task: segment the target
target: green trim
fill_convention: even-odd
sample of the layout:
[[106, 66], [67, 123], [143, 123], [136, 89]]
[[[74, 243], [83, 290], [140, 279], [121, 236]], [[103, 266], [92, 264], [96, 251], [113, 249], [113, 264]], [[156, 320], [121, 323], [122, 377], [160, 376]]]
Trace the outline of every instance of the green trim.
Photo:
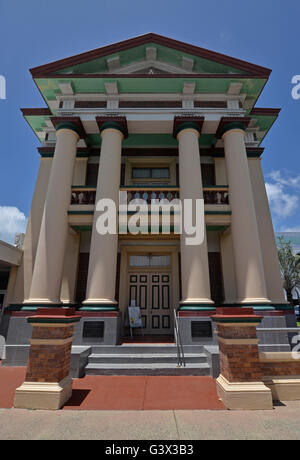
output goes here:
[[217, 225], [213, 226], [209, 225], [206, 225], [206, 230], [209, 231], [216, 231], [220, 232], [221, 230], [221, 232], [226, 230], [227, 228], [228, 230], [228, 225], [219, 226]]
[[201, 131], [198, 124], [196, 122], [190, 121], [188, 122], [184, 122], [177, 126], [176, 130], [174, 132], [174, 137], [177, 138], [177, 136], [182, 130], [189, 129], [195, 129], [200, 135], [201, 133]]
[[83, 232], [88, 231], [92, 231], [92, 225], [81, 226], [79, 225], [74, 225], [71, 227], [75, 230]]
[[262, 153], [258, 151], [248, 152], [247, 150], [247, 157], [250, 158], [259, 158], [257, 159], [261, 158]]
[[205, 211], [205, 215], [230, 215], [233, 213], [230, 211]]
[[104, 312], [115, 311], [119, 311], [119, 310], [118, 306], [114, 306], [106, 305], [108, 306], [102, 305], [104, 306], [84, 306], [79, 308], [78, 311], [95, 312]]
[[81, 138], [82, 134], [82, 133], [79, 127], [76, 125], [70, 122], [60, 122], [62, 123], [58, 123], [55, 128], [57, 132], [58, 131], [62, 129], [67, 129], [73, 131], [79, 135]]
[[92, 211], [68, 211], [68, 215], [92, 215], [95, 213]]
[[41, 158], [53, 158], [54, 156], [54, 152], [52, 153], [42, 153], [40, 154]]
[[252, 306], [252, 307], [255, 312], [258, 311], [275, 311], [275, 308], [270, 306]]
[[5, 306], [5, 311], [35, 311], [39, 308], [41, 308], [45, 309], [45, 311], [50, 308], [62, 308], [70, 305], [64, 304], [60, 304], [56, 305], [50, 304], [45, 305], [37, 304], [20, 305], [18, 304], [12, 304], [6, 307]]
[[60, 324], [63, 323], [68, 324], [78, 322], [82, 319], [79, 317], [51, 317], [43, 318], [36, 316], [33, 317], [31, 317], [27, 318], [27, 322], [36, 324], [43, 323], [47, 323], [52, 324], [56, 323]]
[[200, 305], [196, 305], [190, 304], [192, 305], [181, 305], [178, 309], [178, 311], [216, 311], [216, 307], [213, 306], [208, 304], [206, 305], [204, 304]]
[[228, 189], [229, 187], [229, 185], [207, 185], [203, 186], [203, 189], [221, 189], [225, 188]]
[[284, 304], [280, 305], [280, 304], [278, 305], [273, 305], [275, 310], [278, 311], [282, 310], [283, 311], [294, 311], [294, 307], [289, 304]]
[[106, 129], [116, 129], [120, 131], [124, 136], [125, 137], [127, 137], [127, 132], [125, 128], [120, 124], [116, 122], [112, 121], [107, 121], [109, 122], [105, 122], [101, 125], [100, 132], [101, 133]]
[[243, 129], [241, 130], [246, 131], [246, 129], [244, 123], [236, 121], [225, 125], [221, 131], [221, 136], [222, 136], [227, 132], [234, 129]]
[[90, 154], [86, 152], [81, 152], [77, 150], [76, 158], [89, 158]]

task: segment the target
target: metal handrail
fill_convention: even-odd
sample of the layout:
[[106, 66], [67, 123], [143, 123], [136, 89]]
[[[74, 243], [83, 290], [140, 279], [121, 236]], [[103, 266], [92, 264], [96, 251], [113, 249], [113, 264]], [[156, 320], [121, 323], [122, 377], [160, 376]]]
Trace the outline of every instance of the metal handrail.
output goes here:
[[178, 319], [176, 313], [176, 309], [174, 309], [174, 330], [175, 340], [177, 348], [177, 366], [180, 367], [186, 367], [183, 345], [182, 344], [181, 337], [179, 329]]

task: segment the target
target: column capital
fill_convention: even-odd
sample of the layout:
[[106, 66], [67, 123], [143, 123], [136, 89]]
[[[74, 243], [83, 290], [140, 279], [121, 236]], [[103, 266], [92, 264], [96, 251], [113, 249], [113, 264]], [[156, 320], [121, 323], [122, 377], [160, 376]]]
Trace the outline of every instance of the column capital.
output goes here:
[[105, 129], [115, 129], [121, 132], [126, 140], [127, 136], [128, 138], [128, 130], [126, 117], [102, 116], [96, 117], [96, 121], [99, 128], [101, 134]]
[[200, 135], [204, 121], [204, 117], [194, 116], [176, 116], [178, 117], [174, 117], [173, 136], [176, 139], [178, 135], [182, 130], [187, 129], [192, 129], [196, 130]]
[[245, 131], [250, 123], [251, 119], [250, 117], [222, 117], [219, 124], [218, 128], [216, 132], [216, 137], [217, 139], [221, 139], [224, 134], [229, 131], [235, 129], [239, 129]]
[[68, 129], [77, 133], [80, 138], [85, 138], [86, 136], [85, 130], [81, 121], [80, 117], [51, 117], [50, 119], [52, 123], [56, 130], [57, 131], [58, 131], [62, 129]]

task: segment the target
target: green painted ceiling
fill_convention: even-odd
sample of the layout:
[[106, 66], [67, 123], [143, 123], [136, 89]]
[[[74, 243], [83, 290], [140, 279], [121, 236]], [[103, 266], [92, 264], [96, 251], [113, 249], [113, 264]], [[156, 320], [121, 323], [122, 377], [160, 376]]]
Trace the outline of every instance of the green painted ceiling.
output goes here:
[[[128, 138], [123, 141], [123, 147], [131, 147], [148, 146], [157, 147], [161, 146], [168, 147], [177, 147], [178, 143], [171, 134], [131, 134]], [[200, 136], [199, 145], [203, 147], [209, 147], [213, 146], [215, 139], [215, 134], [204, 134]], [[101, 138], [99, 134], [89, 134], [87, 137], [87, 141], [88, 145], [96, 147], [101, 145]]]
[[71, 82], [75, 93], [101, 93], [106, 94], [105, 85], [106, 82], [118, 82], [119, 93], [182, 93], [183, 86], [185, 82], [191, 81], [196, 83], [195, 93], [227, 93], [230, 83], [242, 83], [243, 85], [241, 92], [246, 93], [249, 98], [253, 98], [253, 105], [258, 97], [266, 82], [266, 79], [257, 79], [244, 78], [240, 79], [236, 77], [226, 79], [218, 78], [185, 78], [184, 76], [177, 78], [153, 78], [150, 76], [147, 78], [131, 78], [127, 76], [110, 79], [109, 76], [102, 78], [75, 78], [71, 77], [65, 78], [37, 78], [35, 81], [46, 101], [55, 100], [57, 94], [61, 94], [59, 87], [59, 83]]

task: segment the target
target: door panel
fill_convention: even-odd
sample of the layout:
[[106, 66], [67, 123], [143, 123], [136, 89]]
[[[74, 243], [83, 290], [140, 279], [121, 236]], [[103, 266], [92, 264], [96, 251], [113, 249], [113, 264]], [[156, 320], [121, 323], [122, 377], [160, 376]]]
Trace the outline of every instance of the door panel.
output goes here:
[[163, 334], [167, 335], [173, 332], [173, 322], [171, 302], [171, 273], [129, 273], [129, 305], [132, 299], [136, 301], [136, 305], [140, 307], [141, 311], [144, 328], [144, 332], [147, 334]]

